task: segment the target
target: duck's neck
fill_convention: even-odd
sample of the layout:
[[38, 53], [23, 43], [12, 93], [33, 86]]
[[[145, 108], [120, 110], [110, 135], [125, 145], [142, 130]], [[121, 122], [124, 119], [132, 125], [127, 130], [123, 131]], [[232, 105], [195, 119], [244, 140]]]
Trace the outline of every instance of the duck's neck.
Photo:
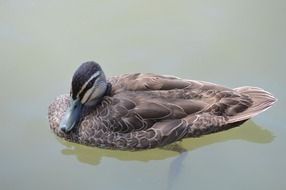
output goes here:
[[108, 82], [107, 83], [106, 90], [104, 94], [104, 96], [111, 96], [112, 88], [112, 84]]

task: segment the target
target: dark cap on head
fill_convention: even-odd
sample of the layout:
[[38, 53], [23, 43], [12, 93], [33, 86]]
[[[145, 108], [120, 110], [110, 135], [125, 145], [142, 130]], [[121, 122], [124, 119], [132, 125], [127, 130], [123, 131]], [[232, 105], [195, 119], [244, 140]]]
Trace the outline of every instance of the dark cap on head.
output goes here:
[[100, 71], [102, 70], [99, 64], [93, 61], [87, 61], [89, 62], [82, 63], [75, 72], [72, 79], [71, 94], [73, 100], [75, 100], [76, 99], [78, 94], [82, 87], [91, 77], [95, 72]]

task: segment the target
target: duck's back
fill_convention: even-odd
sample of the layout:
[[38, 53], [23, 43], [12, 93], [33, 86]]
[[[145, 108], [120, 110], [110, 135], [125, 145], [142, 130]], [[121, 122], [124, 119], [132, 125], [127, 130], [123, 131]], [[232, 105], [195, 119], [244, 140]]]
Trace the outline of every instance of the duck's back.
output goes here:
[[[113, 121], [114, 125], [110, 125], [112, 130], [117, 133], [119, 142], [124, 141], [129, 137], [136, 138], [140, 143], [140, 138], [144, 139], [143, 143], [136, 145], [136, 148], [147, 148], [164, 145], [181, 139], [185, 137], [197, 137], [203, 135], [228, 129], [239, 125], [268, 108], [274, 103], [275, 99], [271, 94], [259, 88], [253, 87], [243, 87], [235, 89], [231, 89], [218, 85], [206, 82], [180, 79], [175, 77], [164, 76], [149, 74], [135, 74], [131, 75], [125, 75], [111, 79], [113, 88], [111, 96], [112, 106], [108, 107], [114, 113], [106, 116], [106, 121]], [[123, 145], [117, 144], [123, 148], [128, 147], [128, 140]]]

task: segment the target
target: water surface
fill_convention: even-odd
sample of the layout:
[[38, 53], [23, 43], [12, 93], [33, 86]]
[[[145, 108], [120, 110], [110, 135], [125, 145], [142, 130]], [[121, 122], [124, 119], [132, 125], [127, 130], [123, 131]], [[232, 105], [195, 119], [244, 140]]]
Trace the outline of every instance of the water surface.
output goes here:
[[[204, 189], [249, 189], [254, 190], [285, 189], [286, 153], [286, 127], [284, 123], [286, 99], [285, 85], [286, 53], [286, 2], [277, 0], [271, 1], [235, 1], [231, 0], [211, 1], [119, 1], [65, 1], [1, 0], [0, 5], [0, 84], [1, 88], [0, 111], [1, 130], [0, 137], [0, 189], [6, 189], [100, 189], [115, 190], [126, 189]], [[107, 75], [115, 75], [136, 72], [149, 72], [176, 75], [180, 77], [210, 81], [232, 87], [247, 85], [259, 86], [273, 93], [280, 100], [271, 109], [236, 129], [196, 139], [187, 139], [179, 144], [188, 151], [181, 154], [168, 150], [160, 149], [138, 152], [113, 151], [87, 147], [63, 141], [55, 137], [49, 129], [47, 118], [47, 106], [57, 95], [69, 92], [70, 80], [75, 69], [82, 61], [95, 60], [101, 64]]]

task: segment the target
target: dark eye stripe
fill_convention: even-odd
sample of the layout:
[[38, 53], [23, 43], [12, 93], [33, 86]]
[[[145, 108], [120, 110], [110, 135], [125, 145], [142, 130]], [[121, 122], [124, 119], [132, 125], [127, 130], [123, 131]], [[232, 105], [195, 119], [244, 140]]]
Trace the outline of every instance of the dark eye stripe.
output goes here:
[[79, 95], [79, 99], [82, 100], [82, 99], [84, 96], [84, 95], [87, 91], [88, 89], [89, 91], [90, 87], [91, 89], [95, 81], [99, 76], [100, 75], [97, 76], [90, 81], [89, 81], [87, 85], [84, 89]]

